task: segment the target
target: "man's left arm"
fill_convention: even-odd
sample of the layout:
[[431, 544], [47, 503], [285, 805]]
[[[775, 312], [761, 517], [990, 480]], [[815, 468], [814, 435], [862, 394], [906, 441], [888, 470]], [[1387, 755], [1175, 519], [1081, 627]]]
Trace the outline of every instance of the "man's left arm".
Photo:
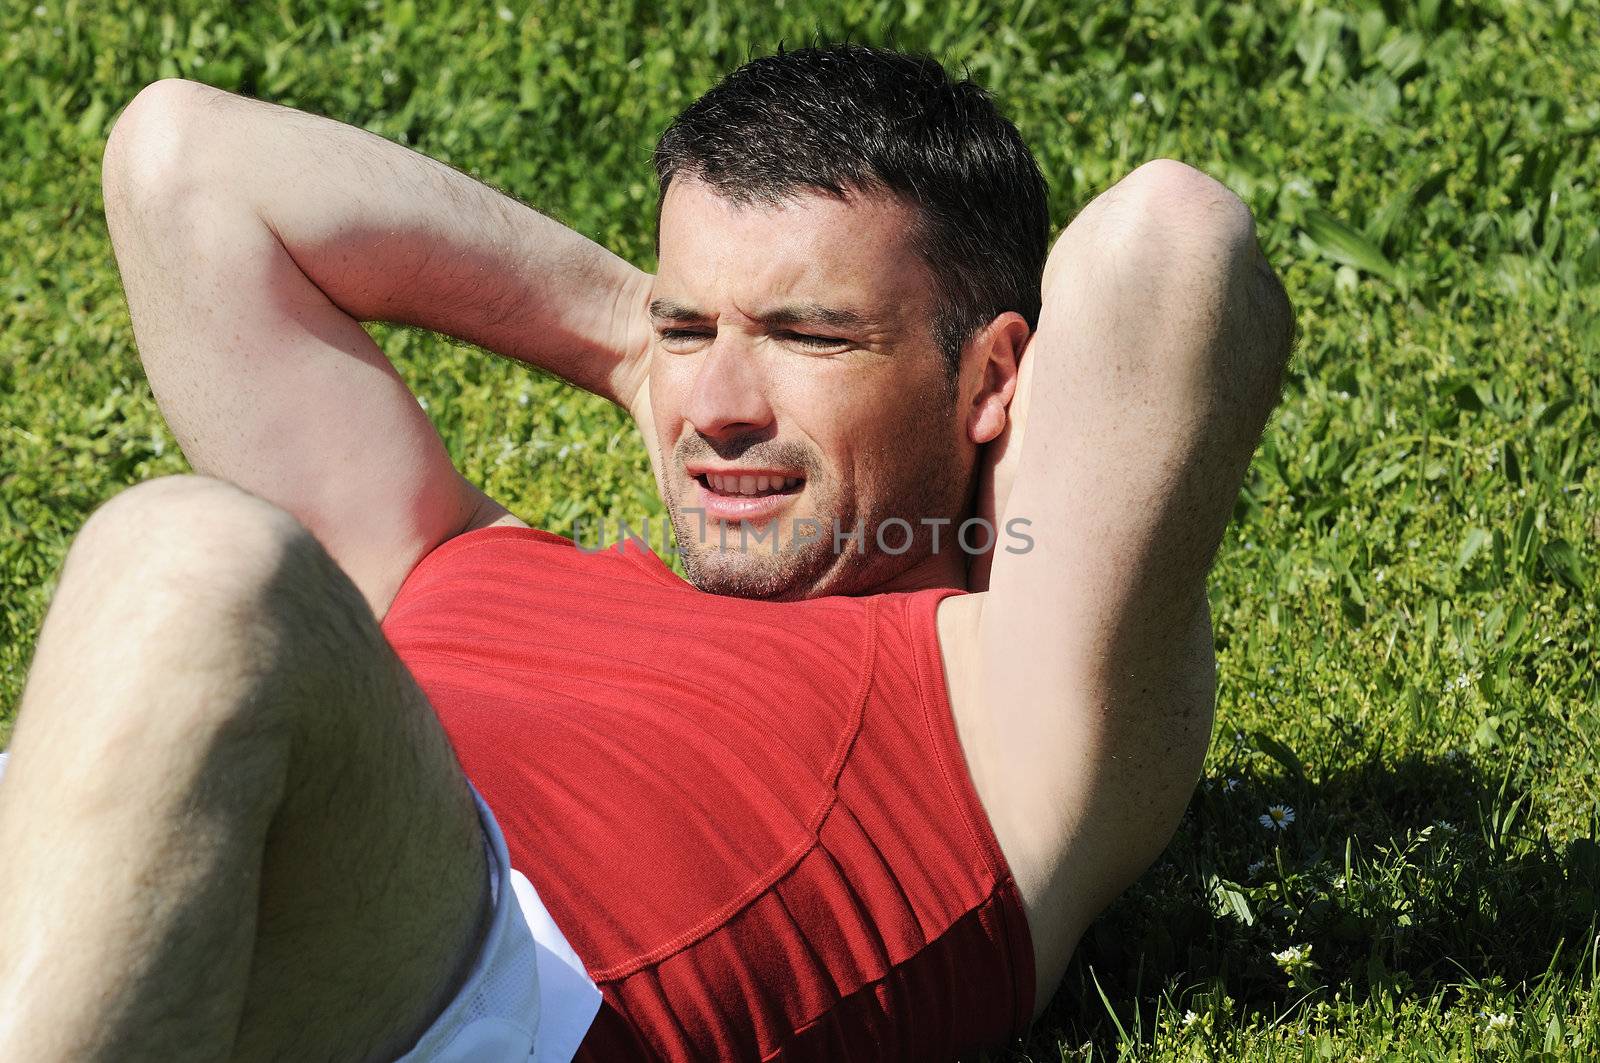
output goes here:
[[[1205, 579], [1266, 419], [1278, 399], [1294, 330], [1288, 299], [1259, 251], [1249, 209], [1223, 185], [1181, 163], [1161, 159], [1141, 167], [1084, 209], [1056, 242], [1046, 268], [1041, 319], [1025, 353], [995, 486], [1004, 524], [1026, 519], [1031, 550], [1003, 533], [992, 558], [979, 628], [982, 708], [988, 740], [972, 768], [1000, 781], [999, 829], [1028, 857], [1024, 865], [1072, 875], [1075, 917], [1062, 919], [1070, 938], [1150, 863], [1170, 838], [1195, 784], [1211, 730], [1215, 671]], [[1032, 883], [1036, 896], [1060, 895], [1046, 883]]]

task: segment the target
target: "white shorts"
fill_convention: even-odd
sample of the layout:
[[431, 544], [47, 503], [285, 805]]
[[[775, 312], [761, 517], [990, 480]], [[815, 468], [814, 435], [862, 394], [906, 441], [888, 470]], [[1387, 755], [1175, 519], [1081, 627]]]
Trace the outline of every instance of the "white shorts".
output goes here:
[[456, 996], [400, 1063], [570, 1063], [597, 1012], [603, 997], [524, 875], [510, 867], [507, 847], [497, 821], [475, 787], [471, 788], [482, 826], [491, 888], [491, 924], [468, 978]]
[[[569, 1063], [601, 1004], [601, 994], [524, 875], [510, 867], [505, 840], [491, 811], [473, 786], [483, 835], [491, 893], [491, 921], [485, 939], [461, 990], [398, 1063]], [[8, 754], [0, 751], [0, 778], [4, 775]]]

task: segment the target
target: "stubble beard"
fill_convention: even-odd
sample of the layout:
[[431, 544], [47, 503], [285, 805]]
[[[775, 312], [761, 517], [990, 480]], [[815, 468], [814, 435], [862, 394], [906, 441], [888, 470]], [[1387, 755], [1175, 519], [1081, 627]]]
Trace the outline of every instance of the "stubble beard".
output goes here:
[[[687, 578], [696, 588], [709, 593], [754, 599], [781, 600], [809, 597], [822, 583], [835, 584], [840, 573], [829, 573], [833, 567], [848, 572], [867, 563], [847, 545], [843, 554], [834, 554], [831, 523], [838, 508], [827, 491], [808, 479], [806, 492], [819, 491], [819, 504], [815, 506], [815, 530], [805, 518], [785, 514], [771, 519], [764, 528], [740, 522], [724, 523], [684, 511], [670, 499], [668, 506]], [[854, 518], [840, 515], [841, 527], [847, 529]], [[809, 536], [814, 529], [817, 533], [813, 541], [799, 542], [799, 536]]]
[[[869, 505], [865, 515], [842, 486], [809, 478], [805, 492], [815, 492], [810, 515], [815, 527], [805, 517], [783, 514], [768, 523], [778, 525], [775, 531], [732, 523], [725, 525], [679, 506], [675, 497], [666, 499], [688, 581], [701, 591], [730, 596], [777, 601], [867, 593], [932, 553], [932, 532], [920, 521], [925, 517], [951, 518], [939, 536], [939, 551], [956, 549], [955, 532], [965, 501], [953, 484], [963, 476], [953, 446], [942, 451], [923, 451], [916, 466], [901, 476], [901, 489], [877, 505]], [[887, 553], [878, 547], [878, 531], [883, 522], [895, 517], [905, 520], [914, 534], [909, 548], [898, 554]], [[906, 541], [906, 530], [898, 525], [884, 529], [884, 541], [895, 550]], [[850, 539], [859, 522], [864, 530], [860, 545]], [[951, 438], [943, 425], [932, 438]], [[797, 538], [815, 533], [815, 538], [803, 543]], [[757, 529], [767, 533], [757, 542]]]

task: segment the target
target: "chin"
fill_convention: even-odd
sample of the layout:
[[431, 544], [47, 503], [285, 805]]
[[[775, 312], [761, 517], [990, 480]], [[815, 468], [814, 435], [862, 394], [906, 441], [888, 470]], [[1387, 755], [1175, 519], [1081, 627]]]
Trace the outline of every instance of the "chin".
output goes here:
[[838, 587], [844, 580], [844, 572], [833, 571], [841, 558], [833, 553], [827, 543], [817, 543], [795, 552], [759, 554], [712, 548], [696, 549], [683, 553], [684, 568], [690, 583], [700, 590], [721, 595], [775, 601], [800, 600], [842, 593]]

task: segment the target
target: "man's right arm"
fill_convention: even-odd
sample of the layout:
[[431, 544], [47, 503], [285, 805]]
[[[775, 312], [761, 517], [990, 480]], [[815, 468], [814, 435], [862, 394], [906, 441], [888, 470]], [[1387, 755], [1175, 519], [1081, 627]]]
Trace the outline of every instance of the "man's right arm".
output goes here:
[[255, 209], [311, 283], [354, 320], [399, 323], [442, 333], [531, 364], [626, 408], [641, 380], [636, 359], [648, 338], [647, 296], [652, 277], [579, 234], [452, 167], [353, 125], [182, 79], [165, 79], [142, 92], [177, 97], [186, 120], [168, 137], [141, 143], [148, 157], [132, 164], [160, 168], [163, 180], [195, 185], [187, 191], [226, 195]]
[[170, 78], [145, 88], [120, 117], [107, 144], [103, 177], [107, 217], [145, 370], [164, 414], [195, 470], [229, 480], [289, 510], [312, 530], [362, 589], [380, 617], [415, 561], [468, 524], [484, 496], [458, 474], [429, 419], [360, 321], [390, 321], [440, 332], [531, 363], [632, 411], [644, 389], [650, 277], [594, 243], [448, 166], [350, 125]]

